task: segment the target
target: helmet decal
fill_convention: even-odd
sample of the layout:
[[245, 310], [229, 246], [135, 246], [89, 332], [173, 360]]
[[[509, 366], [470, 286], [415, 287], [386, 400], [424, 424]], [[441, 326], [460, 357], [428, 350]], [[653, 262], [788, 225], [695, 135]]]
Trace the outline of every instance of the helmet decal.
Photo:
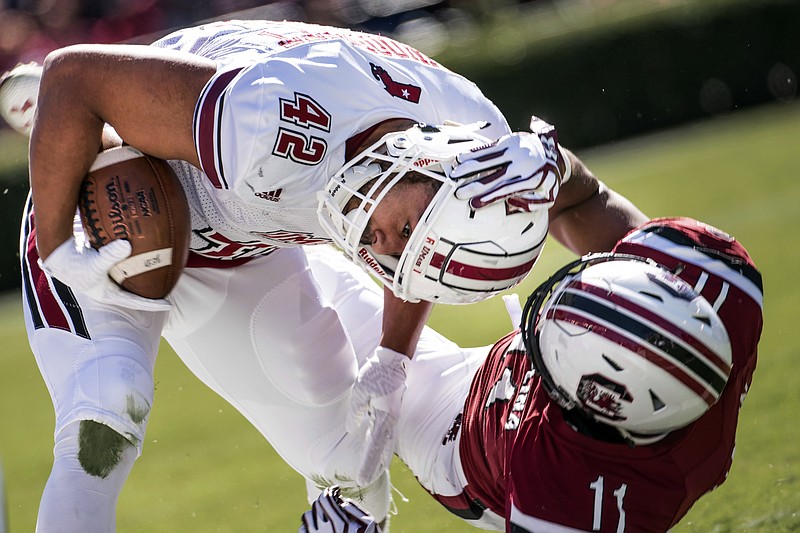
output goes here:
[[521, 276], [525, 276], [530, 270], [538, 258], [538, 253], [532, 259], [528, 259], [527, 254], [518, 265], [495, 268], [484, 266], [477, 267], [473, 265], [464, 263], [454, 260], [449, 260], [444, 255], [436, 253], [430, 261], [430, 265], [441, 270], [446, 262], [446, 266], [443, 270], [448, 274], [452, 274], [461, 278], [476, 280], [493, 280], [498, 281]]
[[623, 420], [627, 418], [622, 413], [622, 402], [631, 402], [633, 398], [627, 388], [622, 384], [616, 382], [598, 373], [584, 375], [580, 379], [576, 395], [584, 406], [602, 416], [614, 420]]

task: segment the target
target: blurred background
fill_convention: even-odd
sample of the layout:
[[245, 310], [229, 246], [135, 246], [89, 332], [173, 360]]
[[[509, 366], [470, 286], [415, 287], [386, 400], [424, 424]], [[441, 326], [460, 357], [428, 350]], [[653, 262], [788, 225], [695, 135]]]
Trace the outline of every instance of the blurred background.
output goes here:
[[[0, 0], [0, 72], [27, 61], [41, 61], [51, 49], [79, 42], [148, 43], [175, 28], [219, 18], [293, 19], [377, 32], [408, 42], [475, 82], [502, 110], [515, 130], [525, 130], [533, 113], [556, 125], [562, 144], [575, 151], [603, 181], [633, 200], [650, 216], [691, 215], [732, 233], [748, 248], [765, 277], [765, 328], [753, 390], [744, 404], [731, 479], [699, 502], [675, 532], [800, 532], [800, 426], [792, 422], [800, 411], [800, 374], [794, 364], [800, 355], [800, 333], [794, 320], [800, 303], [800, 249], [795, 231], [800, 227], [800, 181], [794, 158], [800, 138], [800, 105], [796, 104], [800, 63], [800, 0], [305, 0], [270, 2], [245, 0]], [[195, 532], [294, 531], [306, 505], [303, 484], [238, 413], [199, 383], [164, 343], [157, 366], [156, 403], [149, 423], [145, 450], [123, 492], [119, 509], [119, 531], [190, 531]], [[7, 495], [0, 494], [0, 533], [4, 513], [12, 531], [33, 531], [38, 501], [52, 461], [52, 407], [28, 346], [21, 316], [17, 244], [20, 216], [27, 189], [27, 139], [0, 123], [0, 453]], [[391, 532], [473, 531], [427, 498], [404, 466], [396, 460], [392, 470], [398, 513]], [[499, 297], [480, 304], [458, 308], [438, 306], [429, 323], [462, 345], [488, 344], [510, 329]], [[553, 242], [548, 245], [532, 275], [516, 289], [522, 297], [572, 256]]]
[[[789, 0], [389, 0], [290, 0], [271, 2], [245, 0], [0, 0], [0, 73], [20, 62], [39, 61], [54, 48], [80, 42], [125, 42], [148, 43], [175, 28], [217, 18], [293, 19], [378, 32], [406, 41], [477, 83], [505, 114], [514, 129], [525, 130], [532, 112], [558, 126], [562, 144], [574, 149], [596, 146], [770, 102], [790, 102], [796, 99], [800, 61], [800, 2]], [[0, 223], [3, 228], [0, 247], [13, 246], [21, 196], [26, 193], [25, 139], [0, 128]], [[16, 287], [16, 258], [4, 253], [0, 259], [0, 291]]]
[[41, 60], [47, 52], [57, 47], [80, 42], [117, 42], [129, 40], [143, 41], [166, 30], [220, 17], [289, 19], [396, 34], [415, 33], [420, 37], [427, 32], [429, 45], [439, 49], [449, 41], [447, 24], [455, 21], [459, 31], [482, 21], [489, 12], [533, 2], [524, 0], [473, 1], [409, 0], [291, 0], [268, 2], [252, 0], [211, 0], [203, 1], [181, 0], [7, 0], [2, 5], [0, 21], [0, 57], [5, 67], [18, 61]]

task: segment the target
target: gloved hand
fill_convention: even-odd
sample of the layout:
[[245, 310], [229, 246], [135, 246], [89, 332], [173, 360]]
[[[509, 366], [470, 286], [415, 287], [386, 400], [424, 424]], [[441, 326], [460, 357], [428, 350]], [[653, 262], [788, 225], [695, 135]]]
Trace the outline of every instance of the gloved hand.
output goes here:
[[374, 518], [348, 499], [341, 499], [339, 486], [333, 486], [325, 489], [321, 495], [312, 504], [312, 508], [301, 516], [302, 523], [297, 533], [381, 533], [381, 530], [375, 522]]
[[522, 210], [547, 209], [554, 204], [559, 190], [566, 166], [557, 144], [557, 134], [552, 126], [534, 117], [531, 123], [533, 133], [516, 132], [504, 136], [489, 144], [457, 156], [457, 164], [449, 177], [464, 182], [456, 190], [456, 197], [470, 202], [472, 209], [478, 209], [498, 201], [505, 201], [510, 205]]
[[408, 356], [380, 346], [360, 370], [352, 391], [351, 402], [346, 423], [347, 431], [353, 433], [366, 424], [366, 435], [360, 463], [355, 481], [362, 486], [367, 486], [376, 480], [384, 470], [388, 469], [393, 456], [396, 437], [396, 424], [398, 419], [403, 396], [406, 389], [406, 367], [409, 361]]
[[45, 260], [41, 260], [41, 266], [49, 274], [76, 291], [83, 293], [100, 302], [143, 311], [165, 311], [171, 309], [167, 300], [143, 298], [123, 289], [109, 277], [108, 272], [113, 265], [131, 255], [131, 244], [126, 240], [115, 240], [97, 250], [89, 247], [77, 248], [74, 240], [70, 238], [53, 251]]

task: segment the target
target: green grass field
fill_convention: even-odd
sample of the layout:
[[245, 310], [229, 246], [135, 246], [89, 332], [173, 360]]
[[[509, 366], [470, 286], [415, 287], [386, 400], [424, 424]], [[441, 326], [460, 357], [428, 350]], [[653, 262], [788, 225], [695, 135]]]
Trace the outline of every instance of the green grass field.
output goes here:
[[[800, 238], [800, 181], [793, 157], [800, 134], [800, 105], [782, 105], [745, 112], [579, 154], [604, 181], [636, 202], [649, 216], [686, 215], [702, 219], [735, 235], [749, 250], [765, 276], [766, 318], [757, 374], [742, 412], [734, 467], [726, 484], [700, 501], [676, 530], [705, 532], [752, 531], [776, 532], [800, 530], [800, 436], [796, 417], [800, 411], [800, 372], [793, 366], [800, 347], [800, 329], [793, 323], [800, 301]], [[306, 505], [303, 483], [241, 417], [191, 376], [165, 345], [158, 361], [156, 400], [143, 453], [121, 497], [118, 516], [119, 532], [208, 532], [295, 531]], [[33, 532], [38, 501], [50, 468], [53, 420], [49, 398], [26, 343], [18, 295], [12, 294], [0, 299], [0, 458], [5, 471], [10, 532]], [[402, 463], [394, 462], [394, 484], [407, 501], [396, 494], [397, 512], [391, 532], [475, 531], [447, 513], [423, 493]], [[472, 306], [436, 309], [431, 324], [462, 344], [487, 344], [509, 329], [500, 299]], [[571, 255], [550, 242], [534, 274], [517, 290], [522, 296]]]

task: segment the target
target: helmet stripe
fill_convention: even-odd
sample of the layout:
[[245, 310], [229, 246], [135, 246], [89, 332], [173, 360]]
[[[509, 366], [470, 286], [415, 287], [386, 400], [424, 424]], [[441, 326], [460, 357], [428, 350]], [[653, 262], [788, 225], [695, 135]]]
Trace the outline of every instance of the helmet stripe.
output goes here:
[[644, 227], [639, 230], [643, 233], [650, 233], [658, 235], [676, 244], [680, 247], [690, 249], [705, 255], [713, 260], [719, 261], [733, 271], [739, 274], [748, 280], [763, 294], [763, 287], [762, 276], [755, 267], [745, 262], [740, 258], [716, 250], [710, 249], [708, 245], [691, 238], [687, 232], [665, 225], [653, 225]]
[[655, 324], [662, 329], [679, 338], [700, 353], [712, 364], [716, 367], [727, 377], [731, 370], [731, 365], [723, 359], [715, 352], [698, 339], [673, 323], [645, 308], [617, 294], [597, 286], [574, 280], [568, 285], [568, 289], [577, 289], [591, 294], [599, 298], [606, 300], [627, 310], [642, 318]]
[[[603, 336], [644, 356], [649, 360], [653, 360], [656, 353], [651, 348], [666, 355], [671, 360], [668, 364], [678, 363], [689, 369], [719, 395], [722, 391], [726, 383], [725, 377], [719, 375], [715, 369], [700, 358], [690, 349], [676, 340], [662, 334], [646, 323], [608, 307], [604, 304], [575, 293], [567, 293], [562, 295], [556, 307], [571, 307], [591, 317], [595, 317], [610, 325], [613, 330], [589, 318], [585, 320], [592, 323], [592, 331]], [[640, 340], [632, 340], [620, 335], [620, 329], [636, 336]]]
[[[506, 281], [513, 278], [522, 277], [528, 274], [537, 260], [539, 255], [538, 250], [530, 259], [517, 266], [502, 268], [491, 268], [466, 264], [452, 259], [446, 262], [445, 272], [454, 276], [474, 280]], [[441, 270], [444, 265], [447, 258], [444, 254], [435, 253], [430, 263], [431, 266]]]
[[709, 406], [713, 405], [717, 396], [709, 391], [700, 381], [680, 368], [659, 353], [653, 351], [645, 344], [629, 338], [596, 321], [566, 309], [548, 310], [548, 318], [573, 324], [589, 329], [594, 333], [625, 348], [649, 361], [667, 372], [704, 400]]

